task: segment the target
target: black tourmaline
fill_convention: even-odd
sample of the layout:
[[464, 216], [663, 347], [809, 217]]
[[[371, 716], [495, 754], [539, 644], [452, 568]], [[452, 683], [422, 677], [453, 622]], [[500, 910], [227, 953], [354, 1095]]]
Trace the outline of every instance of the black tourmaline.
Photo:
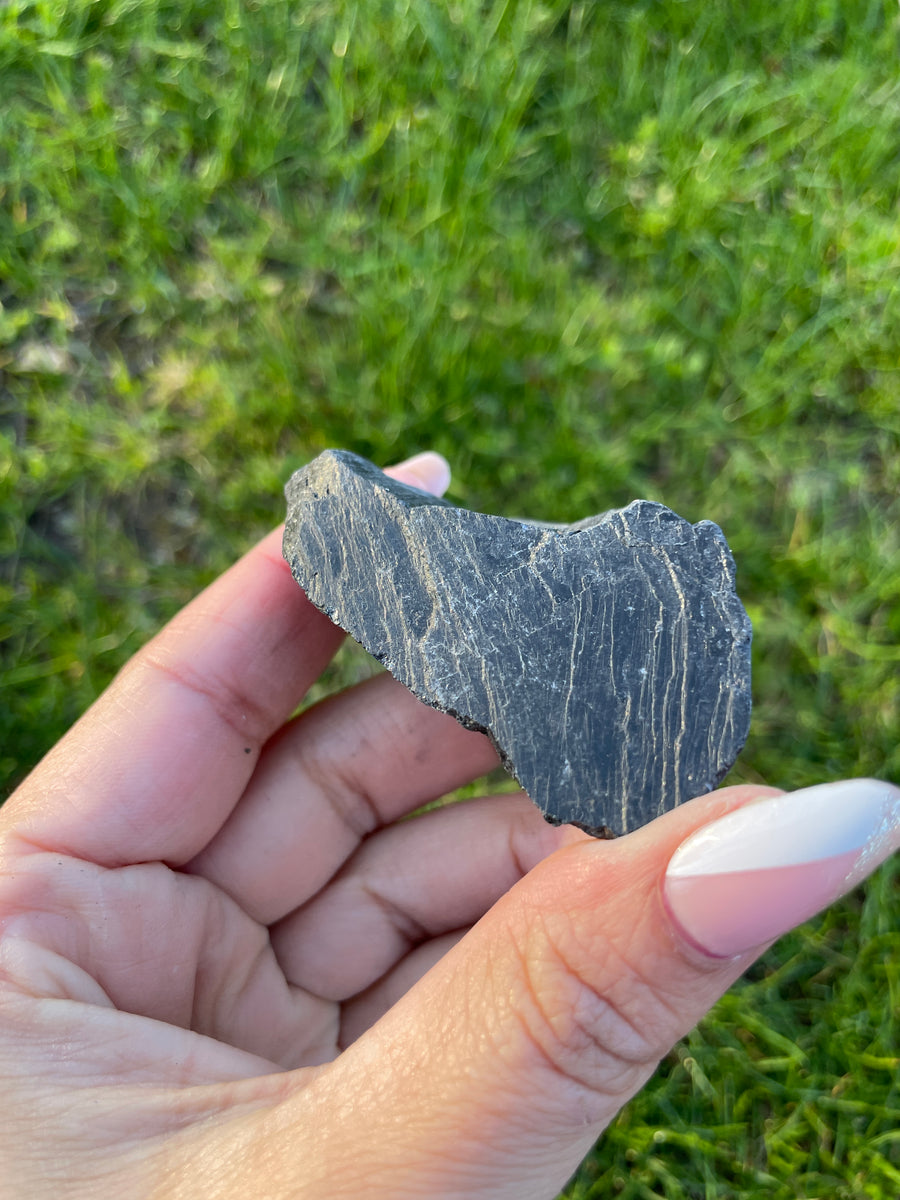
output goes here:
[[284, 552], [295, 578], [313, 603], [364, 646], [422, 701], [489, 735], [506, 766], [548, 818], [600, 832], [625, 833], [718, 784], [746, 741], [750, 717], [750, 622], [734, 589], [734, 563], [721, 530], [708, 520], [693, 526], [660, 504], [642, 500], [561, 529], [464, 510], [392, 480], [365, 459], [343, 451], [326, 451], [289, 480]]

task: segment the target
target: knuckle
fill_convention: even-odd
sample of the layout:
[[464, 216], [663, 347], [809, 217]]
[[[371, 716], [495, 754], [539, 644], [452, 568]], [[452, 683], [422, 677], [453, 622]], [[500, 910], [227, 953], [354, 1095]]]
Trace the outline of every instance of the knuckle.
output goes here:
[[546, 1068], [569, 1085], [620, 1104], [643, 1085], [680, 1035], [675, 1015], [665, 991], [614, 946], [605, 941], [600, 961], [575, 940], [573, 945], [540, 922], [520, 960], [521, 985], [515, 1003], [521, 1031]]

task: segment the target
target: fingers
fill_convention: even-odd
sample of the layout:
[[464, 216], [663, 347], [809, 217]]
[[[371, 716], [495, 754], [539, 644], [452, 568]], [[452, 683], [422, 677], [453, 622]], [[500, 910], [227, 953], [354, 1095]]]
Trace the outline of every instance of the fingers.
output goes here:
[[434, 938], [418, 946], [397, 963], [394, 968], [363, 993], [342, 1006], [339, 1040], [340, 1049], [344, 1049], [364, 1033], [404, 996], [406, 992], [443, 958], [445, 954], [459, 942], [468, 930], [458, 930]]
[[[281, 531], [274, 531], [189, 605], [128, 664], [106, 692], [50, 754], [4, 808], [2, 822], [35, 843], [109, 866], [159, 859], [178, 864], [192, 857], [210, 840], [234, 806], [252, 772], [259, 749], [288, 716], [332, 656], [343, 634], [309, 603], [292, 578], [280, 550]], [[394, 475], [415, 486], [443, 489], [448, 479], [446, 463], [436, 455], [423, 455], [394, 470]]]
[[427, 707], [385, 673], [309, 709], [267, 748], [244, 796], [214, 840], [188, 868], [215, 883], [261, 923], [271, 925], [313, 897], [359, 846], [360, 841], [378, 828], [496, 767], [498, 759], [486, 737], [464, 729], [453, 718]]
[[[641, 1087], [670, 1047], [691, 1028], [769, 940], [837, 896], [900, 845], [900, 791], [884, 784], [858, 781], [786, 796], [755, 787], [729, 789], [690, 803], [626, 838], [614, 842], [578, 841], [547, 858], [513, 889], [306, 1093], [291, 1098], [273, 1120], [265, 1146], [285, 1164], [285, 1179], [299, 1161], [341, 1181], [345, 1194], [459, 1196], [545, 1200], [555, 1194], [617, 1110]], [[316, 1157], [305, 1158], [301, 1125], [309, 1105], [354, 1086], [355, 1162], [346, 1163], [344, 1117], [316, 1124]], [[313, 1192], [318, 1181], [305, 1172], [302, 1181]]]
[[452, 805], [393, 826], [364, 844], [345, 869], [320, 895], [271, 930], [272, 945], [289, 982], [326, 999], [342, 1001], [366, 990], [420, 944], [439, 935], [470, 926], [539, 861], [563, 845], [587, 837], [572, 828], [549, 826], [527, 796], [505, 795]]

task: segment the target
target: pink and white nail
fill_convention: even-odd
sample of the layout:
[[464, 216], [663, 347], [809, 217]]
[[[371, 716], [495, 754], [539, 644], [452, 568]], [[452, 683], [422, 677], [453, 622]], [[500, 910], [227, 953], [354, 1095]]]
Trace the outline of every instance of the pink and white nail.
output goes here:
[[449, 465], [443, 456], [433, 451], [424, 451], [398, 464], [388, 472], [405, 482], [438, 496], [443, 495], [450, 483], [451, 473]]
[[714, 957], [732, 957], [766, 943], [814, 915], [858, 883], [900, 847], [900, 789], [878, 780], [860, 779], [825, 784], [751, 803], [700, 829], [681, 845], [670, 861], [664, 881], [664, 899], [670, 915], [684, 937], [697, 948]]

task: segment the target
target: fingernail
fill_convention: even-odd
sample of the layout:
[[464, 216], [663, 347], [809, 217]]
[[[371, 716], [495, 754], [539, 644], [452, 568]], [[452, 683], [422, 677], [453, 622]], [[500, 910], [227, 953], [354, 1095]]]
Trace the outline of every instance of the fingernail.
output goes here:
[[673, 922], [688, 942], [713, 957], [732, 957], [764, 944], [803, 922], [849, 890], [900, 847], [900, 789], [878, 780], [861, 779], [824, 784], [754, 802], [698, 830], [681, 845], [669, 862], [664, 881], [664, 900]]
[[449, 485], [451, 477], [450, 467], [446, 460], [438, 453], [431, 451], [426, 451], [412, 457], [399, 464], [398, 468], [413, 475], [420, 481], [423, 488], [434, 495], [442, 495]]

